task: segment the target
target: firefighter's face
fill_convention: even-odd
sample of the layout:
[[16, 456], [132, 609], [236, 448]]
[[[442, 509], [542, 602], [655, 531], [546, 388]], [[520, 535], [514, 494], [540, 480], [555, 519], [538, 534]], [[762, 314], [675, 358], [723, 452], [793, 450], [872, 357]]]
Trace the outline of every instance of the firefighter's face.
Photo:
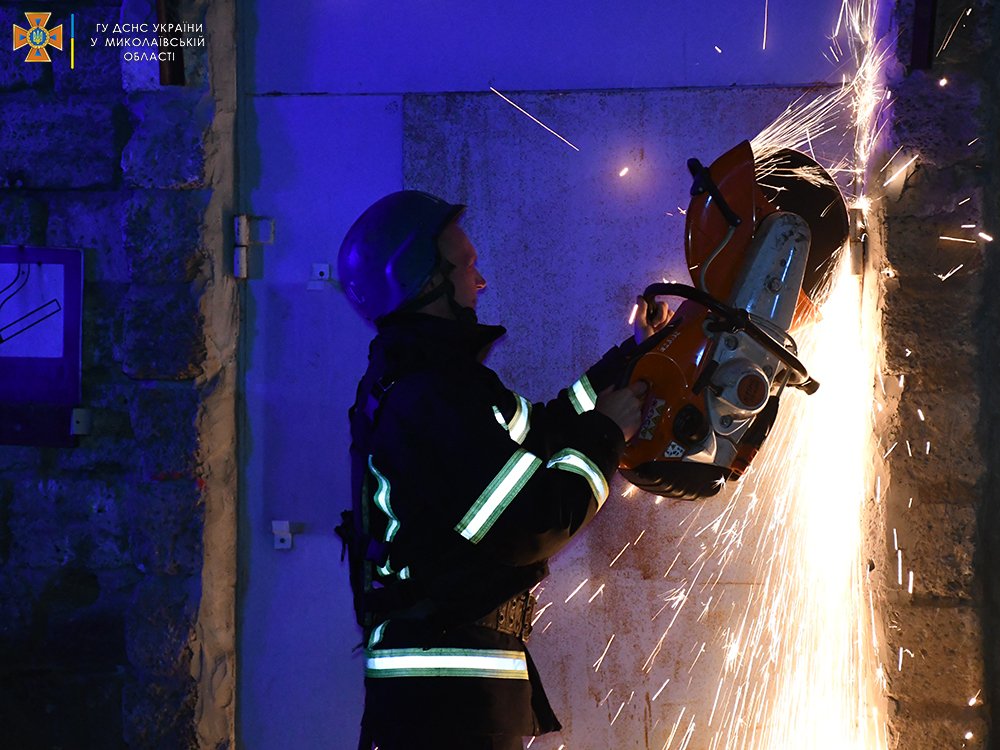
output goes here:
[[470, 240], [457, 223], [453, 222], [444, 229], [438, 239], [438, 246], [442, 257], [454, 266], [449, 277], [454, 285], [456, 302], [463, 307], [475, 310], [479, 293], [486, 287], [486, 281], [476, 266], [478, 258], [476, 251]]

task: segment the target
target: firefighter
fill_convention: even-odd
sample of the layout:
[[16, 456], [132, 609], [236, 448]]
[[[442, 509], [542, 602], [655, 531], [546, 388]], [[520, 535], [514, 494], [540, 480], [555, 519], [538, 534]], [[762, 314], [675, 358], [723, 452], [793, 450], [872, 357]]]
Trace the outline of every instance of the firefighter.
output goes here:
[[[465, 206], [450, 204], [427, 193], [412, 190], [392, 193], [370, 206], [348, 231], [337, 258], [340, 282], [353, 307], [379, 331], [369, 347], [369, 364], [350, 412], [353, 506], [338, 529], [349, 551], [356, 613], [364, 633], [366, 698], [360, 747], [386, 750], [522, 748], [522, 737], [560, 729], [524, 643], [531, 627], [534, 600], [529, 591], [547, 575], [547, 560], [580, 531], [603, 505], [626, 442], [638, 431], [644, 384], [615, 389], [635, 340], [614, 348], [552, 402], [533, 404], [507, 387], [481, 362], [492, 344], [505, 332], [502, 327], [478, 324], [474, 308], [486, 282], [478, 270], [476, 250], [458, 223]], [[641, 300], [635, 341], [661, 328], [670, 314], [665, 305], [647, 313]]]

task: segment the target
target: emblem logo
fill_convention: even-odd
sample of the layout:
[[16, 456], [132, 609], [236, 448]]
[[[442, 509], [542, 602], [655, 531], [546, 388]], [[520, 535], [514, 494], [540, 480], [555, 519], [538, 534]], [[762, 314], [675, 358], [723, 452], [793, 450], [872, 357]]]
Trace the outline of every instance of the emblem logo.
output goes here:
[[651, 404], [648, 412], [641, 426], [637, 437], [642, 440], [652, 440], [654, 433], [660, 422], [666, 404], [665, 400], [654, 398]]
[[31, 13], [25, 12], [30, 27], [26, 30], [13, 23], [13, 50], [17, 50], [25, 46], [29, 47], [25, 62], [52, 62], [46, 47], [51, 46], [61, 51], [63, 47], [63, 28], [61, 24], [52, 29], [46, 28], [52, 13]]

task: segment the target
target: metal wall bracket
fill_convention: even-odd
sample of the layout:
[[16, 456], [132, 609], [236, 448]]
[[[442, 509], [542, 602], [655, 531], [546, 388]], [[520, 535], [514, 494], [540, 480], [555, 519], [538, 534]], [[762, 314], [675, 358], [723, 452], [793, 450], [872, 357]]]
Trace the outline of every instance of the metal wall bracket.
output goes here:
[[292, 523], [286, 520], [272, 520], [272, 531], [274, 538], [274, 549], [283, 550], [291, 549], [293, 536]]
[[274, 221], [272, 217], [256, 216], [245, 214], [239, 214], [234, 217], [234, 233], [233, 276], [238, 279], [249, 279], [249, 251], [251, 247], [256, 246], [270, 245], [274, 243]]
[[867, 261], [867, 254], [868, 236], [864, 213], [861, 208], [850, 208], [849, 213], [849, 236], [851, 269], [852, 275], [862, 275]]

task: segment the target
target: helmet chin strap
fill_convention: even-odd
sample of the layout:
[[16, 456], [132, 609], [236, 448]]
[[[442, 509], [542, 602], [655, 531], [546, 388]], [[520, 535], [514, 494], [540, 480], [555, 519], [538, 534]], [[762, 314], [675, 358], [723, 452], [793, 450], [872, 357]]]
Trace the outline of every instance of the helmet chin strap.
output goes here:
[[443, 281], [424, 293], [402, 304], [386, 316], [414, 312], [419, 310], [443, 296], [446, 297], [449, 309], [456, 320], [467, 325], [474, 325], [478, 323], [478, 318], [474, 309], [460, 305], [455, 298], [455, 288], [453, 283], [447, 275], [451, 269], [443, 260], [441, 269], [444, 275]]

